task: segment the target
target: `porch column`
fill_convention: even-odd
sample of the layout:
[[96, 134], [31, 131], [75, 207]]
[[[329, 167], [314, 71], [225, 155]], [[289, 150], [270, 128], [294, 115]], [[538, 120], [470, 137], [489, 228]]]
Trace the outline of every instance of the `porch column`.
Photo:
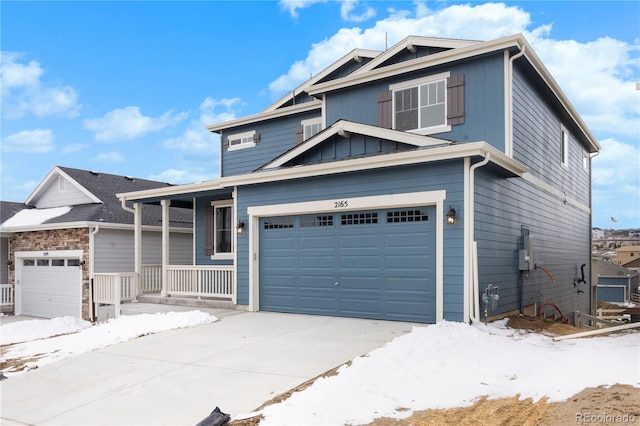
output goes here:
[[135, 296], [143, 293], [141, 274], [142, 268], [142, 213], [143, 203], [134, 203], [134, 270], [135, 274], [134, 279], [134, 284], [136, 293]]
[[162, 212], [162, 286], [161, 297], [168, 297], [168, 274], [167, 267], [169, 263], [169, 212], [170, 200], [166, 199], [161, 200]]

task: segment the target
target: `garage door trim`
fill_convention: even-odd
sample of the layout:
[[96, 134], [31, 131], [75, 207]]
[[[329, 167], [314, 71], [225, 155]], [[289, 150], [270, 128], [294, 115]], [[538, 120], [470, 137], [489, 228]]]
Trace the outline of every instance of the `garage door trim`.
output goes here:
[[[16, 315], [22, 314], [22, 304], [23, 300], [22, 293], [22, 269], [23, 259], [28, 258], [40, 259], [55, 258], [76, 258], [83, 259], [84, 250], [53, 250], [49, 251], [19, 251], [14, 253], [15, 259], [15, 311]], [[82, 282], [78, 282], [78, 286], [80, 297], [80, 308], [82, 303], [81, 296]], [[80, 309], [79, 316], [81, 316], [81, 307]]]
[[261, 217], [294, 215], [315, 213], [353, 211], [371, 209], [384, 209], [436, 205], [435, 245], [436, 269], [435, 273], [436, 283], [436, 322], [443, 321], [443, 233], [444, 215], [443, 208], [446, 195], [446, 190], [439, 190], [374, 196], [334, 198], [315, 201], [257, 206], [248, 207], [247, 212], [249, 216], [249, 310], [254, 311], [259, 311], [259, 221]]

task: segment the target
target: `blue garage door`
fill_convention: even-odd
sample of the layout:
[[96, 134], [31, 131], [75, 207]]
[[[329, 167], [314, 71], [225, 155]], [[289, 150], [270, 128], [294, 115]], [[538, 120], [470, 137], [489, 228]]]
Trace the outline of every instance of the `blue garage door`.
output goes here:
[[412, 207], [402, 209], [362, 211], [262, 218], [260, 222], [259, 296], [260, 310], [435, 323], [435, 207]]

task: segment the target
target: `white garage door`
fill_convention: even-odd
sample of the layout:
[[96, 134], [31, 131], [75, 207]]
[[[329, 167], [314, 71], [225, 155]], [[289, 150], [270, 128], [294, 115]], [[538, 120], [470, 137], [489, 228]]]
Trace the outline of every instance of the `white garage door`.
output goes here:
[[22, 314], [36, 317], [51, 318], [63, 316], [81, 317], [82, 293], [82, 269], [79, 258], [22, 258], [21, 263], [21, 296]]

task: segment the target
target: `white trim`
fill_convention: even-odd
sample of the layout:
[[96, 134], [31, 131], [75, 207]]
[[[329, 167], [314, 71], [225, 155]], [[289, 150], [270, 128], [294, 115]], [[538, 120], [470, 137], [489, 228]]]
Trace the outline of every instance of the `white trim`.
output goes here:
[[[232, 193], [233, 204], [232, 205], [232, 217], [233, 215], [232, 224], [232, 234], [234, 239], [232, 248], [233, 258], [233, 268], [234, 282], [235, 288], [233, 289], [232, 302], [235, 305], [237, 305], [237, 299], [238, 267], [237, 269], [238, 261], [238, 234], [236, 230], [236, 227], [238, 223], [238, 208], [237, 191], [237, 187], [234, 187]], [[215, 222], [215, 208], [214, 210], [214, 224]], [[215, 235], [214, 240], [215, 242]]]
[[389, 90], [393, 91], [407, 89], [441, 80], [445, 80], [450, 77], [451, 73], [450, 71], [445, 72], [424, 77], [405, 81], [389, 85]]
[[561, 190], [552, 186], [541, 179], [538, 178], [529, 172], [525, 172], [521, 177], [527, 182], [550, 194], [554, 196], [565, 203], [565, 204], [570, 205], [579, 209], [586, 213], [591, 214], [591, 208], [574, 198], [568, 196]]
[[510, 58], [510, 54], [508, 50], [505, 50], [503, 56], [504, 60], [503, 65], [503, 70], [505, 77], [503, 81], [504, 87], [504, 103], [505, 107], [504, 112], [504, 141], [505, 147], [504, 152], [508, 157], [513, 157], [513, 136], [512, 131], [513, 109], [512, 78], [511, 71], [512, 73]]
[[263, 217], [285, 215], [296, 215], [308, 213], [317, 213], [333, 211], [354, 211], [374, 208], [381, 209], [415, 206], [436, 205], [436, 211], [436, 254], [436, 322], [441, 322], [443, 318], [443, 237], [444, 216], [443, 207], [446, 196], [446, 190], [431, 191], [359, 197], [348, 197], [348, 207], [335, 209], [335, 198], [315, 201], [256, 206], [247, 207], [250, 222], [249, 261], [249, 311], [259, 311], [259, 249], [258, 245], [259, 237], [259, 219]]
[[206, 127], [209, 131], [218, 133], [224, 130], [248, 124], [254, 124], [258, 122], [282, 117], [289, 116], [293, 114], [311, 111], [322, 108], [322, 101], [318, 100], [313, 100], [313, 101], [282, 108], [272, 111], [268, 111], [241, 118], [207, 126]]
[[75, 180], [57, 166], [55, 166], [30, 194], [25, 201], [25, 204], [31, 205], [35, 199], [39, 196], [41, 191], [46, 189], [51, 181], [55, 176], [61, 176], [64, 178], [82, 193], [89, 198], [92, 202], [102, 204], [104, 203], [97, 197], [81, 185]]
[[[257, 134], [255, 130], [254, 130], [233, 134], [227, 136], [227, 140], [228, 144], [227, 151], [234, 151], [253, 147], [257, 146], [253, 139], [254, 135]], [[233, 140], [240, 140], [240, 143], [232, 145], [231, 142]], [[248, 142], [242, 142], [242, 140], [248, 138], [252, 139]]]
[[[2, 232], [12, 233], [21, 232], [33, 232], [45, 230], [88, 228], [98, 226], [103, 229], [133, 230], [135, 225], [127, 224], [120, 224], [97, 222], [92, 221], [90, 222], [72, 222], [52, 223], [24, 226], [2, 227]], [[191, 228], [175, 227], [170, 227], [170, 232], [181, 233], [192, 233], [193, 229]], [[161, 226], [143, 225], [141, 230], [155, 232], [161, 232]]]
[[[210, 256], [210, 260], [232, 260], [235, 258], [236, 246], [235, 226], [237, 214], [235, 208], [236, 201], [233, 197], [232, 199], [216, 200], [210, 202], [210, 206], [214, 208], [214, 247], [214, 254]], [[216, 245], [216, 208], [220, 208], [223, 207], [229, 207], [232, 209], [231, 216], [232, 214], [231, 223], [231, 231], [232, 235], [231, 240], [232, 247], [230, 252], [225, 252], [217, 253], [215, 249]]]
[[564, 125], [561, 124], [561, 142], [560, 140], [561, 146], [561, 164], [565, 169], [569, 169], [569, 164], [570, 160], [569, 149], [570, 144], [569, 141], [569, 133]]
[[463, 186], [464, 184], [463, 199], [464, 210], [463, 217], [463, 303], [463, 322], [469, 323], [471, 316], [471, 282], [470, 277], [472, 272], [471, 269], [471, 261], [470, 256], [472, 243], [471, 230], [471, 206], [470, 183], [470, 173], [471, 159], [468, 157], [464, 159], [464, 171]]

